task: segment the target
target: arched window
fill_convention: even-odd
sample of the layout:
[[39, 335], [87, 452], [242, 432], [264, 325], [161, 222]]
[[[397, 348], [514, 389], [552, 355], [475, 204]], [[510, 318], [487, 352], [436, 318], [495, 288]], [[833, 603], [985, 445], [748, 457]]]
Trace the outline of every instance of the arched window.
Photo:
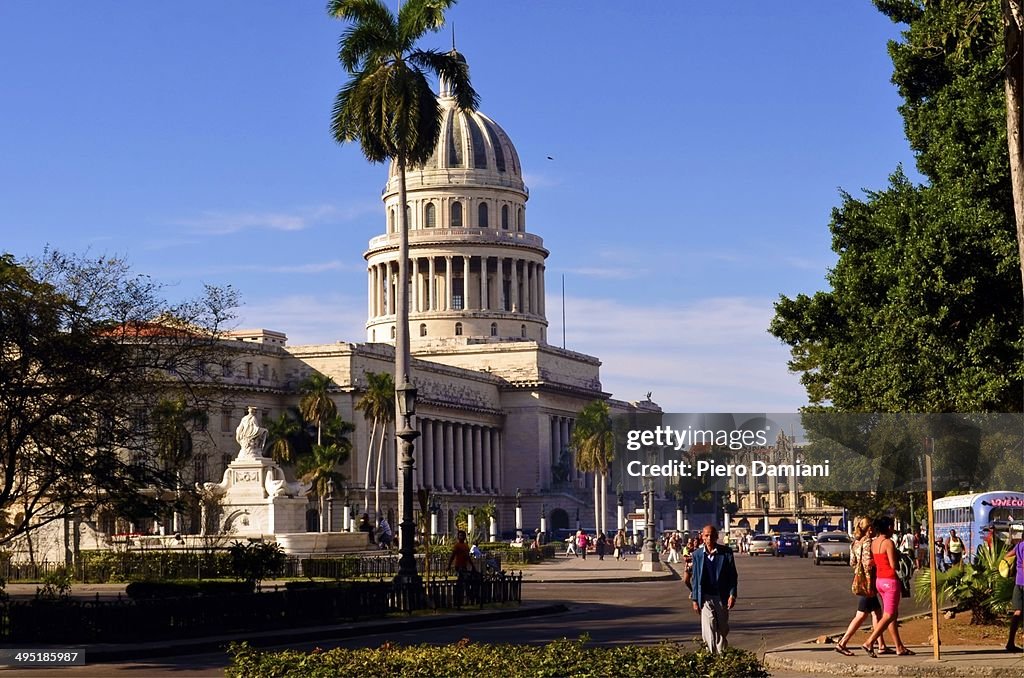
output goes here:
[[376, 340], [376, 331], [377, 330], [373, 329], [371, 331], [371, 342], [375, 342]]
[[524, 230], [523, 219], [523, 212], [522, 208], [518, 208], [517, 212], [516, 229], [518, 231]]
[[457, 201], [452, 203], [451, 208], [451, 228], [461, 228], [463, 225], [463, 217], [462, 206], [460, 202]]
[[396, 327], [391, 325], [390, 330], [390, 338], [394, 340], [396, 337]]
[[527, 335], [527, 328], [525, 324], [521, 325], [521, 337], [526, 339]]
[[426, 337], [427, 335], [427, 328], [426, 324], [420, 324], [419, 331], [419, 336], [422, 337]]
[[394, 233], [396, 229], [395, 224], [395, 212], [394, 208], [389, 210], [387, 227], [389, 233]]
[[424, 214], [425, 220], [425, 228], [434, 228], [436, 225], [436, 206], [432, 203], [427, 203]]
[[463, 326], [461, 322], [457, 322], [455, 325], [455, 336], [462, 336], [463, 334]]
[[501, 227], [504, 231], [509, 229], [509, 209], [508, 205], [503, 205], [501, 209]]
[[489, 226], [488, 211], [488, 204], [481, 202], [478, 207], [478, 224], [477, 224], [479, 228], [486, 228]]
[[495, 337], [498, 335], [498, 328], [496, 323], [492, 323], [490, 327], [490, 336]]

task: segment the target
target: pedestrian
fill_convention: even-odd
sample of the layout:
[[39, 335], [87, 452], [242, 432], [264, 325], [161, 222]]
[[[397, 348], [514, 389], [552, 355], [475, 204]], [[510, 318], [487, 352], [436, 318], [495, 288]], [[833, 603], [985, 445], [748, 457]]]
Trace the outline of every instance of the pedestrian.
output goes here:
[[475, 565], [471, 556], [470, 548], [467, 542], [466, 531], [460, 530], [457, 533], [456, 543], [453, 545], [447, 567], [448, 572], [454, 570], [457, 578], [456, 585], [456, 602], [461, 605], [467, 595], [467, 586], [471, 581], [471, 576], [475, 571]]
[[577, 534], [576, 539], [576, 546], [580, 555], [584, 560], [586, 559], [589, 539], [584, 530], [580, 529]]
[[358, 529], [358, 530], [367, 534], [368, 542], [370, 544], [374, 544], [374, 531], [370, 522], [369, 513], [363, 513]]
[[626, 543], [625, 533], [623, 529], [619, 529], [616, 533], [613, 539], [614, 553], [615, 559], [620, 561], [624, 556], [624, 550]]
[[[872, 627], [877, 627], [881, 618], [881, 608], [874, 585], [875, 577], [875, 567], [871, 552], [872, 539], [875, 535], [871, 520], [863, 516], [857, 523], [854, 530], [855, 541], [851, 547], [850, 564], [855, 571], [860, 567], [867, 576], [870, 588], [864, 595], [857, 594], [858, 602], [857, 610], [844, 635], [835, 645], [835, 651], [846, 656], [854, 656], [847, 646], [854, 634], [869, 616], [873, 619]], [[893, 650], [885, 646], [884, 639], [880, 636], [878, 654], [894, 654]]]
[[704, 527], [701, 533], [703, 545], [693, 553], [692, 586], [691, 599], [694, 612], [701, 616], [702, 637], [711, 653], [722, 653], [728, 646], [727, 640], [729, 611], [735, 605], [738, 579], [733, 553], [727, 546], [718, 544], [718, 532], [716, 527], [709, 524]]
[[599, 559], [603, 561], [607, 544], [607, 540], [605, 534], [602, 532], [600, 532], [597, 537], [595, 549]]
[[948, 553], [951, 567], [957, 566], [961, 564], [965, 549], [965, 545], [963, 541], [957, 534], [955, 529], [950, 529], [948, 538], [945, 544], [945, 551]]
[[[1011, 597], [1011, 604], [1012, 614], [1010, 622], [1008, 639], [1005, 648], [1007, 652], [1018, 653], [1022, 652], [1022, 648], [1016, 644], [1016, 635], [1022, 624], [1022, 614], [1024, 614], [1024, 566], [1024, 540], [1017, 543], [1012, 552], [1013, 562], [1010, 566], [1008, 572], [1014, 579], [1014, 585]], [[1005, 559], [1010, 560], [1010, 554], [1006, 555]]]
[[567, 547], [565, 554], [567, 558], [571, 554], [578, 557], [578, 554], [576, 550], [576, 535], [570, 535], [566, 540]]
[[672, 532], [669, 538], [669, 554], [667, 562], [672, 563], [680, 563], [680, 553], [682, 546], [682, 538], [678, 532]]
[[883, 615], [870, 635], [868, 642], [861, 647], [873, 658], [878, 657], [873, 646], [885, 629], [890, 627], [897, 655], [903, 656], [916, 654], [904, 645], [899, 634], [898, 623], [899, 604], [901, 597], [901, 586], [897, 576], [898, 558], [895, 545], [892, 539], [893, 531], [893, 520], [887, 516], [875, 520], [873, 526], [877, 535], [871, 545], [871, 552], [876, 574], [876, 588], [881, 599]]

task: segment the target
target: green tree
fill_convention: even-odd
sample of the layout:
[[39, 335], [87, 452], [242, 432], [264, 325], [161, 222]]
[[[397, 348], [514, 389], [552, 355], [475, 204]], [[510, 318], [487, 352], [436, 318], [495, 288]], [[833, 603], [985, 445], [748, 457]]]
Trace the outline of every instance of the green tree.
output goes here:
[[379, 431], [376, 472], [374, 484], [375, 497], [374, 514], [375, 520], [380, 521], [380, 490], [382, 461], [388, 428], [395, 421], [395, 387], [393, 377], [386, 373], [365, 372], [367, 385], [355, 408], [363, 414], [365, 419], [372, 422], [367, 448], [367, 457], [364, 487], [364, 507], [368, 506], [371, 466], [373, 455], [372, 451], [375, 435]]
[[[372, 162], [394, 161], [399, 182], [398, 226], [399, 230], [395, 370], [396, 383], [405, 383], [409, 378], [408, 290], [409, 282], [406, 171], [411, 167], [424, 164], [433, 153], [440, 131], [441, 109], [428, 81], [431, 76], [443, 78], [457, 106], [463, 110], [475, 108], [478, 98], [471, 86], [466, 61], [453, 50], [449, 53], [420, 49], [415, 46], [428, 32], [435, 32], [443, 26], [446, 11], [456, 0], [406, 0], [395, 17], [381, 0], [329, 0], [328, 11], [331, 16], [351, 22], [340, 41], [339, 60], [350, 78], [337, 95], [333, 110], [331, 128], [334, 139], [340, 143], [358, 141], [365, 157]], [[404, 506], [399, 503], [399, 522], [404, 521]]]
[[595, 473], [594, 495], [595, 505], [595, 530], [606, 532], [606, 477], [609, 465], [614, 456], [615, 437], [609, 406], [605, 401], [595, 400], [588, 404], [577, 414], [571, 438], [572, 445], [576, 453], [576, 466], [580, 471]]
[[193, 437], [190, 427], [203, 427], [209, 422], [206, 410], [190, 406], [183, 397], [171, 400], [165, 399], [159, 401], [151, 414], [154, 431], [153, 437], [159, 458], [172, 470], [177, 471], [192, 458], [194, 448]]
[[160, 437], [154, 425], [167, 420], [151, 415], [168, 393], [179, 393], [186, 403], [180, 412], [209, 409], [213, 394], [201, 366], [223, 360], [219, 334], [236, 301], [231, 289], [208, 288], [202, 297], [172, 304], [163, 299], [161, 287], [144, 276], [134, 275], [125, 261], [115, 258], [88, 259], [48, 250], [40, 259], [19, 262], [10, 254], [0, 255], [0, 510], [11, 517], [0, 537], [3, 545], [54, 520], [94, 512], [100, 503], [123, 515], [155, 515], [162, 509], [160, 494], [176, 489], [177, 476], [163, 459], [182, 457], [185, 440], [173, 426], [165, 449], [154, 450], [152, 442]]
[[830, 225], [839, 263], [827, 275], [830, 291], [779, 299], [770, 332], [792, 347], [791, 369], [800, 372], [811, 402], [847, 411], [1022, 411], [1022, 332], [1020, 261], [1017, 249], [1013, 193], [1006, 149], [1006, 101], [1001, 79], [1006, 62], [1001, 37], [1003, 28], [998, 1], [925, 3], [914, 0], [878, 0], [879, 8], [894, 20], [908, 24], [902, 40], [889, 43], [894, 66], [893, 80], [905, 102], [900, 109], [909, 141], [927, 184], [915, 185], [898, 170], [886, 188], [859, 199], [844, 193]]
[[298, 458], [296, 468], [300, 479], [311, 484], [311, 491], [318, 499], [318, 506], [321, 518], [321, 531], [329, 531], [330, 527], [326, 522], [325, 500], [344, 485], [345, 477], [337, 468], [349, 458], [351, 445], [348, 435], [354, 430], [354, 426], [338, 417], [333, 417], [324, 425], [324, 430], [327, 434], [325, 444], [314, 444], [310, 453]]
[[311, 445], [306, 437], [301, 415], [297, 410], [293, 412], [282, 412], [276, 419], [272, 419], [265, 423], [268, 431], [267, 447], [273, 460], [279, 463], [293, 463], [300, 455], [307, 454], [311, 451]]
[[321, 430], [323, 422], [337, 415], [337, 407], [329, 393], [335, 385], [332, 378], [319, 373], [312, 373], [300, 385], [299, 390], [303, 395], [299, 404], [299, 410], [303, 419], [316, 425], [317, 431], [317, 445], [322, 444]]

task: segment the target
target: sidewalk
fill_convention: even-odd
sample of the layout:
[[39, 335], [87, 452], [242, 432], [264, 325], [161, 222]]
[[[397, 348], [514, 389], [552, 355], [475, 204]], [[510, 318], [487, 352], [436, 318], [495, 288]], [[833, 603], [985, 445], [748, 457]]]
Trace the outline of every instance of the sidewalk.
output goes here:
[[997, 647], [943, 646], [939, 663], [934, 660], [931, 646], [909, 646], [917, 655], [906, 657], [886, 655], [873, 659], [862, 650], [851, 647], [855, 654], [851, 658], [835, 653], [833, 645], [807, 642], [787, 646], [765, 653], [764, 662], [770, 671], [800, 672], [812, 675], [869, 676], [998, 676], [1003, 677], [1024, 676], [1024, 654], [1010, 654]]

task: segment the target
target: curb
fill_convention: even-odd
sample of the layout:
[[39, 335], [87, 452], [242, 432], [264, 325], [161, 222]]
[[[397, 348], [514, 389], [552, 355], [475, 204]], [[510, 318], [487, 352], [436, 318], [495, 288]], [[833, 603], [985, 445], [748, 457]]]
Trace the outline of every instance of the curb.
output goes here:
[[100, 663], [136, 659], [145, 659], [168, 655], [195, 654], [224, 651], [229, 643], [244, 641], [255, 648], [344, 637], [349, 638], [389, 632], [444, 627], [564, 613], [570, 609], [563, 603], [491, 612], [468, 612], [464, 614], [450, 614], [439, 617], [424, 617], [353, 624], [311, 627], [293, 630], [283, 629], [256, 632], [249, 634], [237, 634], [159, 643], [127, 644], [105, 647], [84, 645], [83, 649], [90, 663]]
[[959, 677], [1001, 677], [1024, 676], [1024, 666], [998, 666], [986, 665], [954, 666], [930, 659], [913, 664], [886, 664], [879, 661], [871, 664], [857, 663], [853, 664], [783, 657], [779, 651], [775, 650], [765, 654], [763, 662], [767, 669], [793, 671], [814, 675], [869, 676]]

